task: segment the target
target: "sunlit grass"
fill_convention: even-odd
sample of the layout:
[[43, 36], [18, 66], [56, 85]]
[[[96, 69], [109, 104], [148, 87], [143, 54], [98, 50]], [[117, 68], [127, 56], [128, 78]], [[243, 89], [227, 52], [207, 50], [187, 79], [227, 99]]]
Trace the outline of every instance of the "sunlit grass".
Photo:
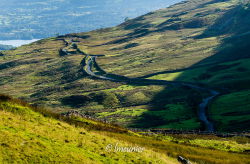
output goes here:
[[[77, 127], [50, 117], [45, 117], [41, 114], [35, 112], [28, 106], [24, 106], [15, 102], [0, 102], [0, 132], [0, 140], [1, 144], [0, 149], [1, 163], [12, 163], [16, 162], [21, 163], [71, 163], [82, 163], [83, 160], [86, 163], [110, 163], [123, 162], [127, 163], [136, 162], [136, 163], [141, 162], [147, 163], [151, 161], [157, 163], [177, 163], [176, 160], [171, 159], [160, 153], [157, 153], [149, 149], [142, 153], [127, 153], [124, 157], [124, 153], [116, 152], [109, 153], [104, 150], [108, 144], [114, 144], [119, 143], [120, 146], [131, 146], [130, 142], [120, 141], [114, 138], [105, 136], [101, 133], [87, 130], [81, 127]], [[93, 124], [94, 127], [99, 125], [90, 119], [88, 124]], [[78, 119], [78, 121], [83, 121], [85, 120]]]
[[149, 79], [155, 79], [162, 80], [173, 81], [179, 77], [182, 73], [183, 72], [176, 72], [176, 73], [162, 74], [150, 77]]
[[106, 112], [98, 113], [99, 116], [104, 117], [111, 116], [116, 114], [128, 116], [132, 116], [132, 117], [136, 116], [140, 116], [145, 112], [149, 110], [145, 109], [138, 109], [136, 108], [132, 109], [134, 108], [129, 109], [123, 108], [125, 109], [119, 109], [114, 112]]
[[249, 139], [247, 138], [242, 137], [241, 139], [247, 141], [242, 143], [238, 142], [232, 138], [226, 138], [222, 139], [218, 137], [208, 136], [203, 136], [204, 138], [198, 136], [194, 134], [193, 137], [191, 134], [190, 136], [183, 134], [185, 135], [177, 135], [169, 136], [159, 135], [155, 136], [159, 139], [160, 139], [177, 143], [182, 144], [194, 145], [206, 148], [216, 149], [219, 150], [231, 152], [241, 152], [239, 153], [245, 152], [250, 150], [250, 148]]
[[[176, 156], [181, 155], [189, 159], [195, 163], [229, 163], [232, 161], [243, 164], [249, 162], [248, 156], [245, 154], [230, 153], [222, 151], [206, 149], [202, 147], [207, 147], [224, 150], [223, 147], [231, 147], [227, 151], [234, 151], [246, 149], [245, 145], [240, 146], [234, 142], [223, 142], [225, 146], [221, 146], [215, 141], [204, 141], [203, 143], [197, 139], [190, 144], [196, 145], [201, 147], [195, 147], [174, 143], [167, 141], [163, 138], [154, 139], [154, 137], [147, 137], [131, 132], [119, 132], [119, 127], [113, 132], [102, 130], [96, 130], [100, 127], [106, 126], [112, 128], [112, 125], [106, 125], [96, 121], [87, 119], [74, 117], [61, 121], [54, 118], [59, 115], [51, 113], [47, 113], [48, 111], [40, 109], [34, 109], [22, 101], [10, 99], [6, 101], [6, 96], [1, 96], [0, 107], [0, 139], [1, 143], [0, 148], [0, 162], [5, 163], [12, 163], [16, 162], [21, 163], [71, 163], [69, 162], [78, 163], [103, 163], [165, 163], [171, 164], [177, 163]], [[115, 144], [117, 143], [121, 146], [138, 146], [145, 147], [145, 151], [141, 153], [130, 153], [110, 152], [106, 152], [105, 149], [108, 144]], [[34, 110], [42, 112], [43, 114], [35, 112]], [[220, 148], [216, 148], [217, 143]], [[176, 158], [174, 159], [167, 156], [169, 156]], [[91, 127], [96, 129], [95, 131]]]

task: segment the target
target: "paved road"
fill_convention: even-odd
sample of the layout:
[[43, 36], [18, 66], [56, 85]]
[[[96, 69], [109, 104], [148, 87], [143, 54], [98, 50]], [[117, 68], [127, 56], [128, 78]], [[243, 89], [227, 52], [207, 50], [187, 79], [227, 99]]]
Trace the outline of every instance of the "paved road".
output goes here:
[[96, 58], [96, 56], [87, 56], [86, 59], [88, 59], [86, 65], [84, 69], [88, 75], [101, 79], [119, 82], [134, 83], [146, 85], [173, 85], [186, 86], [195, 89], [210, 93], [210, 96], [202, 100], [202, 101], [199, 105], [198, 115], [200, 120], [204, 123], [206, 127], [206, 131], [212, 132], [214, 131], [214, 127], [212, 122], [208, 120], [208, 118], [206, 114], [206, 111], [209, 104], [216, 96], [220, 94], [220, 93], [214, 90], [208, 88], [202, 87], [196, 84], [192, 83], [184, 82], [180, 81], [176, 81], [156, 80], [150, 79], [134, 78], [122, 77], [122, 79], [118, 79], [119, 75], [117, 75], [117, 78], [113, 77], [109, 77], [108, 74], [99, 75], [93, 72], [92, 69], [93, 66]]
[[88, 62], [87, 60], [87, 65], [85, 67], [87, 68], [85, 70], [87, 74], [88, 74], [94, 77], [106, 80], [116, 81], [118, 80], [115, 80], [115, 79], [100, 75], [95, 74], [91, 69], [92, 68], [95, 61], [96, 56], [88, 56], [89, 58]]

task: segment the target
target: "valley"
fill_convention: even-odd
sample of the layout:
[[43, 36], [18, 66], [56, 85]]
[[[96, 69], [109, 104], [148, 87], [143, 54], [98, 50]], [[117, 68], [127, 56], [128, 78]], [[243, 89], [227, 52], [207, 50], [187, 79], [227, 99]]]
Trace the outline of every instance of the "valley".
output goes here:
[[[250, 108], [250, 31], [250, 2], [238, 0], [189, 0], [180, 2], [174, 5], [154, 11], [132, 19], [127, 19], [122, 23], [114, 27], [102, 28], [87, 32], [78, 28], [88, 22], [88, 15], [82, 15], [83, 21], [79, 21], [77, 26], [72, 20], [64, 23], [65, 28], [71, 29], [71, 33], [66, 34], [65, 29], [57, 27], [63, 22], [55, 22], [55, 27], [46, 38], [8, 50], [1, 50], [0, 56], [0, 163], [84, 163], [160, 163], [175, 164], [189, 161], [195, 164], [249, 164]], [[53, 3], [56, 7], [68, 5], [65, 9], [67, 14], [71, 14], [69, 10], [80, 4], [69, 1], [39, 1], [30, 3], [26, 0], [24, 6], [20, 6], [19, 11], [27, 5], [38, 7]], [[31, 30], [26, 37], [31, 39], [35, 36], [44, 35], [44, 26], [40, 26], [38, 31]], [[107, 0], [106, 7], [113, 7], [126, 1], [119, 1]], [[91, 6], [98, 1], [89, 1], [91, 7], [83, 10], [95, 12], [99, 8]], [[60, 9], [43, 8], [44, 14]], [[149, 1], [145, 2], [145, 6], [141, 6], [139, 0], [134, 7], [147, 7]], [[111, 10], [107, 10], [109, 15], [118, 15]], [[71, 17], [80, 17], [76, 10]], [[142, 151], [126, 152], [129, 148]], [[53, 35], [57, 29], [63, 30], [59, 34]], [[58, 13], [57, 17], [62, 17], [64, 10]], [[126, 11], [122, 7], [121, 12]]]
[[[82, 33], [74, 33], [40, 40], [31, 44], [22, 46], [11, 51], [2, 51], [3, 55], [0, 60], [1, 78], [0, 82], [2, 93], [14, 96], [29, 102], [34, 105], [47, 107], [56, 112], [61, 113], [76, 110], [93, 118], [104, 119], [122, 126], [132, 128], [161, 128], [185, 130], [206, 130], [206, 119], [215, 123], [215, 130], [223, 132], [248, 130], [248, 121], [249, 115], [247, 111], [249, 103], [245, 101], [249, 98], [249, 49], [249, 35], [248, 31], [249, 17], [249, 9], [248, 4], [242, 4], [237, 1], [213, 1], [209, 0], [203, 1], [196, 0], [194, 1], [182, 2], [165, 9], [158, 10], [125, 22], [118, 26]], [[232, 115], [235, 111], [225, 106], [223, 113], [218, 111], [218, 101], [225, 103], [223, 97], [234, 97], [237, 93], [243, 96], [244, 102], [236, 99], [227, 101], [244, 104], [242, 108], [238, 107], [234, 109], [241, 110], [236, 117]], [[91, 60], [87, 59], [87, 55], [98, 56], [98, 62], [93, 68], [82, 71], [84, 54], [85, 56], [85, 64], [91, 64]], [[196, 86], [211, 89], [213, 97], [219, 92], [221, 94], [209, 102], [211, 94], [200, 89]], [[223, 28], [225, 20], [231, 25], [227, 28]], [[96, 71], [103, 79], [92, 77], [97, 75]], [[202, 109], [208, 108], [206, 112], [198, 112]], [[223, 121], [224, 116], [228, 118], [228, 122]], [[128, 79], [137, 79], [129, 83]], [[74, 44], [69, 44], [72, 40]], [[230, 21], [235, 18], [234, 22]]]
[[[213, 132], [214, 130], [213, 123], [211, 123], [206, 115], [206, 109], [208, 108], [208, 104], [218, 95], [219, 95], [219, 92], [206, 88], [190, 83], [181, 82], [177, 81], [178, 82], [174, 81], [171, 83], [170, 81], [162, 80], [139, 79], [135, 78], [127, 78], [125, 77], [119, 78], [119, 75], [113, 75], [115, 74], [110, 75], [106, 73], [102, 75], [103, 74], [99, 74], [92, 72], [91, 68], [95, 65], [97, 65], [97, 63], [95, 63], [96, 59], [97, 56], [87, 56], [85, 57], [89, 60], [85, 61], [87, 63], [84, 69], [88, 75], [101, 79], [113, 81], [118, 82], [124, 82], [128, 84], [137, 84], [146, 85], [144, 84], [151, 85], [170, 85], [185, 86], [199, 90], [201, 90], [205, 92], [209, 92], [211, 95], [208, 97], [202, 100], [201, 104], [199, 104], [198, 114], [199, 118], [205, 125], [208, 132]], [[106, 72], [104, 71], [102, 70], [102, 72]]]

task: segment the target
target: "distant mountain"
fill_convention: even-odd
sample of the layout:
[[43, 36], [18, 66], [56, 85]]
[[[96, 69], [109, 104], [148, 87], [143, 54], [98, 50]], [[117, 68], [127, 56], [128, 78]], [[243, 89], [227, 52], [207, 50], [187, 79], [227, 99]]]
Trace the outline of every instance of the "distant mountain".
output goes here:
[[124, 21], [125, 17], [132, 18], [156, 9], [163, 8], [180, 1], [181, 0], [173, 0], [169, 1], [163, 0], [112, 0], [81, 0], [79, 1], [71, 0], [9, 0], [0, 0], [1, 7], [0, 14], [0, 40], [17, 39], [24, 39], [43, 38], [67, 33], [89, 31], [95, 29], [112, 26], [116, 25]]
[[12, 46], [10, 45], [4, 45], [0, 44], [0, 51], [3, 50], [9, 50], [15, 47]]

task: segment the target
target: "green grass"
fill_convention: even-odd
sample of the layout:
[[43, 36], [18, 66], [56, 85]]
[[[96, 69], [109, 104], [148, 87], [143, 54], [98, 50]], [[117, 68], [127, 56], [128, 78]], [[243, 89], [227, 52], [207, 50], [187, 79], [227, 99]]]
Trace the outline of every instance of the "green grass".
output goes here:
[[[249, 67], [250, 59], [243, 59], [238, 61], [228, 62], [223, 63], [213, 66], [208, 66], [185, 71], [179, 72], [177, 74], [180, 74], [180, 76], [174, 80], [178, 80], [190, 82], [199, 82], [204, 84], [215, 88], [222, 89], [226, 88], [232, 93], [218, 97], [209, 109], [209, 115], [215, 123], [216, 127], [218, 131], [241, 131], [249, 129], [249, 111], [250, 107], [249, 94], [249, 71], [250, 71]], [[163, 74], [157, 75], [152, 77], [152, 79], [165, 79], [172, 80], [168, 77], [173, 77], [177, 73], [171, 73], [167, 74]], [[224, 92], [223, 90], [220, 92]]]
[[236, 152], [240, 153], [249, 151], [250, 150], [249, 139], [250, 138], [242, 137], [240, 139], [245, 142], [239, 142], [234, 138], [221, 139], [221, 138], [213, 136], [198, 136], [194, 134], [195, 135], [173, 135], [171, 136], [157, 135], [156, 138], [161, 140], [170, 141], [175, 143], [184, 144], [208, 148], [225, 151], [230, 152]]
[[[247, 75], [249, 74], [250, 68], [249, 70], [250, 59], [243, 59], [241, 60], [234, 61], [228, 62], [224, 62], [216, 65], [210, 66], [206, 66], [178, 72], [174, 73], [165, 73], [157, 75], [150, 77], [150, 79], [155, 79], [172, 81], [177, 80], [177, 81], [198, 82], [203, 83], [207, 85], [216, 86], [222, 86], [226, 84], [228, 85], [231, 83], [239, 81], [239, 82], [242, 80], [246, 81], [250, 78]], [[233, 89], [241, 88], [241, 86], [235, 86], [238, 87]], [[222, 80], [227, 80], [225, 81]]]
[[249, 119], [250, 115], [249, 111], [250, 107], [250, 91], [248, 90], [246, 91], [236, 92], [224, 95], [216, 99], [212, 105], [211, 106], [209, 111], [210, 111], [211, 118], [215, 121], [219, 131], [237, 131], [241, 129], [247, 129], [249, 126]]
[[243, 145], [241, 144], [239, 144], [235, 141], [228, 141], [208, 140], [196, 139], [192, 141], [189, 141], [191, 145], [196, 145], [209, 148], [214, 148], [220, 150], [234, 152], [240, 152], [249, 151], [250, 149], [250, 145], [248, 143]]
[[[212, 87], [223, 93], [226, 91], [230, 91], [232, 93], [217, 97], [219, 98], [213, 103], [209, 109], [209, 116], [215, 121], [217, 130], [220, 131], [241, 131], [249, 129], [249, 108], [250, 110], [249, 101], [249, 82], [250, 80], [249, 75], [250, 71], [249, 67], [250, 59], [243, 59], [241, 60], [221, 63], [217, 65], [210, 66], [206, 66], [189, 70], [173, 73], [161, 74], [150, 77], [150, 79], [170, 80], [171, 81], [173, 80], [191, 82], [198, 82], [206, 86]], [[179, 127], [174, 122], [173, 127]], [[169, 127], [167, 126], [160, 126], [163, 127]], [[189, 127], [194, 127], [193, 125]], [[175, 76], [178, 75], [178, 77]]]
[[183, 72], [178, 72], [176, 73], [162, 74], [151, 77], [150, 79], [157, 79], [162, 80], [173, 81], [179, 77], [182, 73]]
[[162, 128], [173, 129], [184, 130], [188, 130], [199, 129], [201, 126], [201, 124], [197, 118], [189, 118], [191, 119], [186, 119], [178, 121], [175, 121], [172, 123], [160, 126], [154, 127], [157, 128]]
[[[179, 129], [186, 130], [197, 129], [201, 129], [201, 125], [195, 114], [192, 110], [186, 107], [186, 105], [182, 104], [168, 104], [163, 109], [155, 111], [156, 110], [151, 110], [146, 106], [142, 106], [126, 108], [121, 108], [113, 109], [113, 111], [103, 112], [99, 112], [99, 113], [95, 115], [99, 118], [106, 118], [112, 121], [113, 122], [118, 123], [124, 126], [131, 127], [138, 127], [157, 128]], [[153, 124], [151, 124], [151, 121], [148, 121], [149, 116], [151, 119], [154, 118], [157, 120], [161, 120], [161, 124], [157, 126]], [[146, 107], [146, 110], [145, 108], [143, 109], [142, 107]], [[191, 111], [186, 111], [189, 110]]]
[[[83, 160], [86, 163], [166, 163], [171, 164], [178, 163], [176, 159], [178, 155], [182, 155], [195, 163], [231, 163], [231, 161], [244, 164], [249, 162], [248, 154], [244, 153], [240, 154], [236, 153], [230, 153], [222, 149], [217, 151], [218, 148], [209, 147], [215, 150], [207, 149], [197, 143], [191, 143], [197, 147], [194, 147], [186, 144], [176, 143], [162, 139], [140, 135], [125, 129], [121, 132], [121, 128], [95, 121], [77, 117], [66, 118], [58, 117], [59, 115], [48, 111], [44, 109], [34, 108], [24, 102], [1, 95], [0, 108], [0, 157], [1, 163], [82, 163]], [[107, 145], [117, 143], [121, 146], [137, 146], [146, 148], [142, 153], [132, 153], [110, 152], [104, 151]], [[224, 142], [227, 146], [231, 146], [233, 151], [240, 150], [240, 145], [232, 142]], [[112, 127], [118, 131], [106, 131]], [[242, 150], [248, 145], [241, 144]], [[107, 130], [102, 127], [109, 127]], [[40, 111], [40, 113], [35, 111]]]
[[150, 111], [146, 114], [149, 115], [160, 118], [166, 122], [165, 125], [162, 125], [154, 128], [162, 128], [179, 129], [186, 130], [195, 129], [199, 129], [201, 125], [199, 121], [196, 117], [192, 110], [188, 108], [185, 104], [168, 104], [167, 106], [166, 104], [165, 110], [157, 111]]
[[95, 117], [102, 119], [106, 119], [112, 122], [122, 126], [125, 127], [129, 127], [134, 124], [133, 123], [133, 122], [139, 119], [143, 114], [144, 113], [148, 111], [148, 109], [143, 109], [143, 107], [148, 107], [146, 106], [137, 106], [139, 107], [122, 108], [118, 108], [110, 110], [100, 110], [97, 114], [96, 112]]
[[[248, 45], [247, 34], [245, 39], [237, 36], [248, 31], [249, 15], [241, 16], [248, 13], [247, 6], [240, 7], [239, 0], [231, 0], [223, 2], [211, 0], [197, 0], [175, 5], [168, 8], [159, 10], [131, 20], [115, 27], [61, 37], [68, 41], [74, 39], [78, 41], [77, 45], [80, 50], [89, 54], [105, 54], [97, 59], [98, 65], [108, 73], [137, 77], [168, 70], [174, 70], [191, 67], [200, 64], [205, 64], [222, 61], [226, 59], [236, 59], [230, 62], [225, 62], [218, 65], [214, 65], [168, 74], [161, 74], [150, 78], [159, 79], [185, 81], [199, 83], [219, 90], [223, 93], [228, 92], [236, 92], [249, 89], [249, 70]], [[141, 126], [141, 120], [146, 119], [148, 123], [158, 120], [158, 124], [147, 124], [151, 127], [168, 127], [182, 129], [198, 128], [200, 124], [197, 119], [197, 107], [205, 94], [197, 91], [179, 87], [178, 89], [171, 86], [136, 86], [90, 78], [82, 69], [80, 65], [85, 56], [78, 54], [74, 54], [63, 56], [59, 56], [59, 49], [66, 47], [64, 42], [55, 37], [46, 39], [8, 51], [3, 51], [4, 56], [0, 57], [1, 78], [0, 85], [3, 93], [20, 98], [40, 106], [45, 106], [54, 111], [60, 113], [74, 109], [97, 117], [96, 113], [113, 112], [115, 108], [122, 108], [129, 109], [143, 105], [148, 111], [139, 116], [122, 118], [122, 111], [105, 118], [125, 126], [139, 121]], [[90, 100], [75, 105], [62, 103], [66, 97], [86, 95]], [[189, 117], [178, 119], [178, 112], [164, 110], [167, 104], [185, 104], [185, 109], [179, 111], [183, 116], [187, 115]], [[116, 103], [103, 105], [104, 101], [97, 96], [101, 92], [109, 92], [117, 97]], [[224, 28], [212, 31], [210, 27], [223, 27], [223, 22], [228, 22], [234, 23]], [[84, 40], [81, 36], [90, 36]], [[241, 45], [245, 45], [246, 49], [242, 49]], [[237, 37], [230, 40], [230, 36]], [[130, 47], [126, 45], [138, 45]], [[248, 130], [243, 127], [241, 130]], [[237, 42], [238, 37], [241, 42]], [[229, 14], [233, 12], [238, 14]]]
[[131, 117], [137, 116], [141, 116], [144, 112], [148, 111], [145, 109], [119, 109], [114, 112], [106, 112], [98, 113], [98, 114], [100, 118], [109, 116], [117, 114], [125, 116], [133, 116]]
[[[123, 153], [115, 152], [110, 153], [105, 151], [105, 147], [109, 144], [119, 143], [120, 146], [129, 146], [130, 142], [120, 141], [114, 138], [105, 136], [101, 132], [89, 131], [88, 129], [71, 125], [65, 122], [59, 121], [50, 117], [45, 117], [41, 114], [33, 111], [29, 106], [25, 106], [14, 101], [0, 101], [0, 111], [1, 115], [0, 120], [0, 140], [1, 144], [0, 149], [1, 163], [78, 163], [98, 163], [131, 163], [132, 161], [137, 163], [142, 162], [147, 163], [150, 161], [156, 163], [164, 163], [168, 161], [171, 163], [176, 163], [176, 161], [167, 157], [163, 157], [162, 154], [154, 152], [151, 150], [147, 150], [142, 153], [127, 153], [124, 155]], [[92, 126], [96, 126], [100, 123], [89, 120], [88, 125], [95, 124]], [[87, 122], [83, 120], [79, 118], [76, 120]]]
[[137, 87], [136, 86], [128, 85], [122, 85], [117, 88], [115, 89], [118, 90], [125, 90], [125, 91], [129, 90], [133, 90]]

